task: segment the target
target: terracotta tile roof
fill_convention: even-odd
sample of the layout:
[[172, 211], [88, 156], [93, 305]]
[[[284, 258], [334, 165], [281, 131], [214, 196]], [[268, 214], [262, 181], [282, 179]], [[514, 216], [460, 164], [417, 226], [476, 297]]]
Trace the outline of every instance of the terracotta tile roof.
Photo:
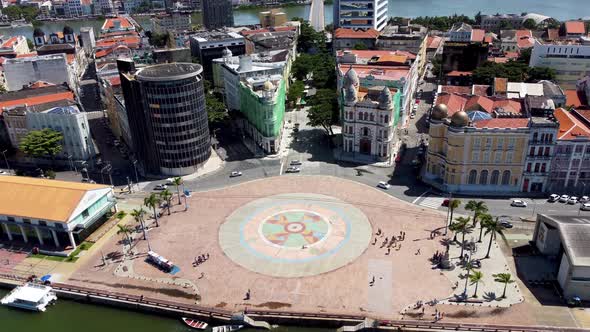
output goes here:
[[127, 18], [123, 17], [117, 17], [115, 18], [110, 18], [106, 19], [102, 27], [102, 30], [109, 30], [114, 28], [115, 26], [115, 22], [119, 22], [120, 26], [120, 28], [125, 29], [131, 28], [134, 27]]
[[447, 105], [448, 111], [448, 116], [450, 117], [455, 113], [463, 110], [464, 106], [468, 99], [467, 97], [460, 96], [456, 94], [440, 94], [437, 99], [436, 105], [443, 104]]
[[473, 29], [472, 32], [471, 37], [471, 41], [476, 42], [483, 42], [484, 40], [485, 34], [485, 30], [481, 29]]
[[504, 56], [509, 59], [517, 59], [519, 55], [518, 52], [505, 52]]
[[334, 37], [337, 38], [360, 39], [376, 39], [379, 35], [379, 31], [371, 28], [366, 30], [357, 30], [342, 28], [338, 28], [334, 33]]
[[491, 119], [476, 121], [472, 124], [477, 128], [504, 128], [511, 129], [520, 128], [524, 128], [528, 127], [529, 119], [527, 118], [493, 118]]
[[522, 113], [522, 105], [520, 101], [519, 100], [509, 99], [502, 99], [498, 100], [494, 100], [492, 108], [494, 109], [492, 110], [497, 110], [502, 109], [502, 112], [517, 113]]
[[447, 74], [448, 77], [455, 77], [468, 76], [472, 76], [472, 72], [470, 71], [452, 71]]
[[559, 29], [547, 29], [547, 40], [551, 41], [559, 39]]
[[135, 48], [139, 47], [141, 40], [139, 36], [128, 36], [124, 37], [113, 37], [101, 39], [96, 42], [96, 48], [105, 48], [110, 47], [114, 45], [124, 44], [131, 48]]
[[474, 96], [469, 99], [465, 105], [465, 110], [467, 111], [474, 110], [478, 110], [485, 111], [489, 113], [492, 113], [493, 108], [494, 104], [493, 100], [490, 99], [484, 96]]
[[18, 54], [17, 53], [16, 58], [22, 58], [33, 57], [38, 55], [37, 52], [30, 52], [32, 53], [28, 53]]
[[450, 93], [459, 94], [463, 94], [467, 95], [471, 94], [472, 90], [471, 87], [467, 86], [462, 86], [442, 85], [441, 88], [440, 93], [445, 93], [452, 94]]
[[493, 42], [493, 37], [491, 36], [485, 36], [484, 38], [484, 42], [487, 43], [492, 44]]
[[508, 79], [506, 78], [496, 77], [494, 80], [494, 89], [495, 93], [499, 94], [503, 94], [507, 93], [507, 91]]
[[75, 54], [66, 54], [67, 63], [70, 64], [72, 64], [74, 62], [75, 58]]
[[428, 36], [427, 39], [427, 48], [430, 49], [438, 49], [442, 41], [442, 38], [438, 36]]
[[116, 77], [112, 77], [108, 78], [109, 84], [112, 86], [117, 86], [121, 85], [121, 81], [120, 76], [114, 76]]
[[[409, 67], [382, 66], [360, 65], [352, 65], [352, 67], [356, 72], [359, 78], [363, 78], [369, 76], [369, 75], [373, 77], [377, 80], [400, 81], [402, 78], [407, 79], [409, 72]], [[347, 64], [339, 65], [340, 73], [345, 73], [351, 66]]]
[[11, 37], [1, 45], [1, 47], [6, 48], [13, 48], [17, 41], [18, 41], [18, 37]]
[[564, 92], [566, 96], [566, 105], [568, 106], [572, 106], [576, 108], [585, 107], [583, 106], [588, 106], [585, 95], [582, 91], [578, 91], [574, 89], [575, 90], [565, 90]]
[[488, 96], [488, 91], [490, 90], [490, 86], [488, 85], [474, 85], [473, 84], [471, 93], [474, 95], [479, 96]]
[[585, 34], [585, 25], [583, 21], [568, 21], [566, 22], [565, 23], [565, 28], [566, 34]]
[[386, 55], [379, 57], [379, 59], [375, 62], [376, 64], [383, 63], [388, 63], [405, 64], [407, 60], [407, 56], [403, 55], [395, 55], [391, 54], [393, 55]]
[[36, 81], [28, 86], [29, 88], [33, 88], [33, 89], [46, 87], [51, 86], [55, 86], [55, 84], [43, 81]]
[[517, 30], [516, 33], [517, 45], [519, 49], [529, 48], [533, 46], [534, 44], [534, 39], [531, 30]]
[[[398, 50], [394, 51], [376, 50], [345, 50], [349, 53], [357, 56], [357, 58], [366, 59], [371, 59], [375, 57], [381, 58], [381, 57], [393, 55], [402, 55], [406, 56], [410, 60], [416, 59], [416, 54], [411, 52]], [[341, 56], [344, 54], [344, 50], [337, 51], [337, 56]]]
[[0, 201], [4, 202], [0, 206], [0, 214], [11, 216], [15, 216], [66, 223], [71, 218], [73, 213], [78, 206], [85, 195], [89, 191], [100, 189], [107, 189], [108, 186], [75, 182], [71, 182], [15, 176], [2, 176], [0, 179]]
[[27, 104], [28, 105], [34, 105], [56, 101], [61, 100], [74, 100], [74, 96], [72, 92], [63, 92], [59, 93], [51, 94], [48, 95], [34, 96], [26, 98], [20, 99], [0, 101], [0, 109], [7, 107], [9, 107]]
[[575, 139], [580, 136], [585, 136], [590, 137], [590, 128], [586, 124], [579, 120], [573, 115], [567, 111], [562, 108], [559, 108], [554, 111], [554, 116], [559, 122], [559, 126], [558, 139], [565, 140], [571, 140]]
[[496, 63], [507, 63], [510, 59], [506, 57], [490, 57], [486, 60], [488, 61]]

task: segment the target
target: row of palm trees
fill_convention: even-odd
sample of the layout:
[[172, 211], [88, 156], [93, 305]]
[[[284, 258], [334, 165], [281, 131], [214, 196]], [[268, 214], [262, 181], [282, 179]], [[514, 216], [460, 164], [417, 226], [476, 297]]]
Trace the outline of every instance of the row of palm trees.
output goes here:
[[[171, 214], [170, 208], [173, 195], [167, 188], [158, 194], [156, 193], [152, 193], [144, 199], [143, 205], [138, 209], [133, 209], [130, 216], [133, 216], [136, 222], [140, 224], [143, 234], [143, 239], [147, 240], [145, 216], [148, 214], [144, 207], [152, 209], [156, 227], [160, 227], [158, 220], [159, 214], [157, 210], [162, 202], [165, 201], [168, 215]], [[134, 233], [131, 226], [118, 224], [118, 229], [117, 234], [123, 234], [128, 243], [131, 243], [130, 234]], [[178, 205], [182, 204], [180, 193], [180, 186], [182, 185], [183, 181], [181, 177], [174, 177], [172, 183], [176, 188], [178, 199]], [[151, 250], [150, 244], [148, 240], [148, 250]]]
[[[494, 281], [499, 283], [504, 284], [503, 292], [501, 298], [505, 298], [506, 296], [507, 285], [515, 282], [510, 273], [501, 273], [497, 274], [493, 274]], [[478, 298], [478, 287], [480, 283], [483, 283], [484, 274], [480, 271], [474, 271], [467, 275], [471, 285], [475, 285], [475, 288], [473, 296], [474, 298]]]

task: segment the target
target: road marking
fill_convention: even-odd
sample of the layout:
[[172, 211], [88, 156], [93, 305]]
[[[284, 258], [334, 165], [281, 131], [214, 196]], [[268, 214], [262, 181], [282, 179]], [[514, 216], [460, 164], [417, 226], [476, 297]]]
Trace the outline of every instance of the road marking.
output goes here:
[[445, 198], [443, 197], [439, 197], [434, 196], [430, 197], [427, 197], [417, 205], [422, 206], [434, 209], [438, 209], [442, 204]]
[[429, 192], [429, 190], [427, 190], [424, 192], [413, 201], [412, 200], [412, 204], [416, 204], [417, 201]]

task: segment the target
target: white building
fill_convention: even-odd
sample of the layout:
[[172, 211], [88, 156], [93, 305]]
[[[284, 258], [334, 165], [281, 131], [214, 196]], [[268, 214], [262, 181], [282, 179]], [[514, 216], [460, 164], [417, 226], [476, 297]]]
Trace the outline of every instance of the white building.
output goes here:
[[71, 68], [68, 64], [65, 54], [54, 54], [50, 55], [46, 55], [23, 58], [6, 59], [3, 65], [6, 82], [6, 87], [8, 91], [20, 90], [25, 86], [37, 81], [43, 81], [59, 85], [67, 82], [71, 86], [75, 86], [73, 80], [74, 77], [71, 72]]
[[114, 8], [115, 8], [112, 0], [98, 0], [98, 5], [95, 5], [95, 14], [109, 15], [114, 13]]
[[275, 51], [265, 56], [260, 54], [256, 54], [236, 56], [232, 56], [231, 51], [225, 49], [223, 58], [213, 60], [214, 85], [224, 88], [226, 106], [231, 110], [240, 110], [239, 90], [240, 82], [249, 78], [262, 77], [273, 75], [283, 75], [287, 63], [287, 59], [273, 62], [272, 60], [277, 54], [284, 53], [288, 56], [288, 51]]
[[95, 155], [95, 151], [90, 132], [87, 116], [85, 112], [81, 112], [77, 105], [71, 102], [67, 102], [66, 106], [58, 106], [46, 110], [35, 112], [26, 112], [25, 116], [28, 130], [31, 131], [49, 128], [61, 132], [64, 138], [62, 144], [62, 151], [60, 154], [65, 157], [70, 156], [75, 160], [87, 160]]
[[169, 14], [164, 14], [156, 16], [151, 19], [152, 26], [157, 33], [163, 33], [167, 31], [175, 32], [188, 31], [191, 29], [191, 15], [177, 12], [174, 12]]
[[458, 23], [454, 24], [449, 32], [449, 41], [454, 42], [470, 42], [472, 39], [472, 33], [473, 29], [472, 28], [469, 24], [461, 23]]
[[361, 1], [361, 2], [354, 0], [335, 0], [333, 6], [333, 16], [334, 28], [341, 28], [364, 29], [372, 28], [380, 31], [387, 25], [388, 17], [388, 0], [375, 0]]
[[94, 32], [93, 27], [81, 27], [80, 30], [80, 36], [81, 44], [87, 55], [88, 54], [92, 54], [92, 52], [96, 44]]
[[65, 0], [64, 8], [66, 17], [71, 17], [71, 18], [84, 16], [83, 15], [81, 0]]
[[343, 152], [353, 156], [354, 160], [372, 162], [377, 161], [390, 163], [395, 152], [393, 148], [396, 136], [394, 125], [394, 107], [390, 88], [383, 86], [374, 86], [369, 88], [364, 98], [359, 95], [359, 80], [355, 70], [351, 68], [345, 75], [343, 87], [344, 98], [342, 134], [343, 138]]
[[577, 81], [590, 74], [590, 45], [586, 44], [583, 39], [581, 43], [575, 43], [561, 44], [557, 43], [549, 44], [543, 44], [537, 40], [533, 47], [529, 65], [531, 67], [547, 67], [556, 70], [556, 80], [564, 90], [569, 89], [575, 89]]

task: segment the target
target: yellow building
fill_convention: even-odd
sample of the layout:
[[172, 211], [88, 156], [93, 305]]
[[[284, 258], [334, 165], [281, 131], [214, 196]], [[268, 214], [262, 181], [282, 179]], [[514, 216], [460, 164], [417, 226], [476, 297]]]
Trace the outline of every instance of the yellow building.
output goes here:
[[430, 123], [430, 140], [427, 153], [426, 168], [423, 174], [424, 181], [444, 191], [460, 193], [503, 194], [522, 191], [521, 183], [530, 133], [529, 118], [490, 118], [473, 121], [469, 114], [462, 110], [455, 112], [451, 117], [445, 104], [439, 104], [432, 111]]
[[286, 13], [276, 9], [273, 9], [269, 11], [260, 12], [259, 15], [260, 25], [265, 28], [268, 27], [275, 27], [283, 25], [287, 22], [287, 18]]

